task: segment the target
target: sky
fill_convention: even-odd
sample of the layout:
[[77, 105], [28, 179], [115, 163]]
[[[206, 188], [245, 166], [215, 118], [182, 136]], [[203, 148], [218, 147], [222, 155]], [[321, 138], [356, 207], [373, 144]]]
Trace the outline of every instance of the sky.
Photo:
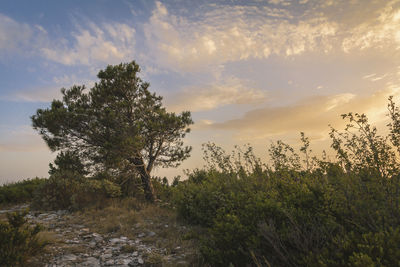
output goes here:
[[195, 123], [185, 142], [193, 147], [192, 156], [177, 169], [157, 169], [156, 175], [171, 177], [182, 173], [182, 169], [191, 169], [203, 166], [201, 144], [211, 141], [230, 151], [234, 145], [251, 144], [259, 157], [266, 159], [270, 143], [280, 139], [296, 147], [302, 130], [311, 140], [311, 146], [317, 154], [330, 146], [329, 125], [342, 130], [345, 123], [339, 114], [354, 112], [366, 113], [372, 123], [383, 129], [387, 121], [387, 97], [393, 95], [397, 100], [400, 90], [400, 0], [292, 0], [268, 0], [184, 1], [114, 0], [58, 1], [2, 0], [0, 7], [0, 183], [9, 182], [37, 176], [48, 177], [48, 164], [55, 158], [38, 134], [32, 128], [30, 118], [38, 108], [47, 108], [52, 100], [61, 98], [60, 89], [84, 84], [90, 87], [97, 81], [96, 74], [108, 65], [135, 60], [141, 67], [141, 78], [150, 83], [150, 90], [164, 97], [163, 101], [168, 111], [180, 112], [190, 110]]

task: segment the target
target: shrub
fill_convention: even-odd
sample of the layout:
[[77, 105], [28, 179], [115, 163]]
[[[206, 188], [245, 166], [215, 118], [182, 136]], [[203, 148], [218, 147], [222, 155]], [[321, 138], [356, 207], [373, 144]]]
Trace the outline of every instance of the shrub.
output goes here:
[[32, 206], [33, 208], [42, 209], [69, 209], [76, 210], [84, 208], [91, 205], [103, 202], [106, 198], [113, 198], [121, 196], [121, 190], [119, 186], [108, 180], [104, 179], [99, 180], [83, 177], [81, 174], [68, 171], [58, 171], [51, 176], [37, 191]]
[[38, 240], [37, 235], [41, 229], [39, 225], [37, 225], [33, 228], [28, 226], [24, 217], [27, 213], [26, 211], [24, 212], [19, 212], [7, 214], [8, 222], [0, 222], [0, 266], [12, 266], [21, 265], [23, 267], [29, 257], [39, 252], [44, 247], [45, 243]]
[[154, 189], [159, 201], [163, 201], [168, 203], [171, 199], [172, 195], [172, 186], [170, 186], [167, 178], [165, 177], [161, 179], [160, 177], [154, 177], [152, 178], [152, 182]]
[[354, 266], [361, 266], [370, 262], [376, 265], [390, 266], [398, 262], [399, 240], [400, 211], [398, 207], [400, 200], [398, 192], [399, 180], [397, 176], [385, 181], [380, 175], [372, 175], [369, 171], [365, 173], [345, 173], [335, 164], [325, 166], [325, 173], [321, 170], [307, 173], [301, 172], [267, 172], [263, 174], [239, 176], [216, 171], [197, 171], [189, 175], [189, 179], [180, 183], [175, 192], [174, 199], [179, 215], [191, 223], [205, 226], [208, 234], [201, 241], [201, 251], [206, 261], [213, 266], [227, 266], [231, 264], [242, 267], [255, 261], [276, 266], [342, 266], [350, 263]]
[[[178, 187], [175, 196], [175, 202], [179, 214], [188, 221], [195, 224], [199, 224], [208, 228], [208, 236], [202, 240], [201, 250], [205, 259], [214, 266], [226, 266], [232, 263], [238, 266], [245, 265], [253, 260], [253, 255], [265, 257], [272, 263], [283, 266], [290, 262], [300, 264], [302, 260], [301, 255], [321, 248], [329, 232], [335, 231], [338, 227], [329, 214], [324, 214], [324, 201], [321, 196], [321, 185], [312, 184], [303, 177], [303, 183], [293, 182], [290, 175], [287, 177], [279, 175], [265, 173], [261, 175], [246, 175], [239, 177], [235, 175], [220, 172], [215, 171], [198, 171], [192, 174], [187, 181], [182, 182]], [[204, 175], [208, 177], [199, 180]]]
[[398, 266], [400, 262], [400, 179], [398, 152], [400, 151], [400, 110], [390, 101], [389, 110], [391, 120], [389, 137], [377, 135], [377, 129], [369, 124], [365, 115], [348, 113], [342, 116], [350, 121], [344, 132], [331, 129], [332, 147], [337, 153], [338, 162], [331, 162], [317, 159], [311, 155], [308, 138], [301, 134], [303, 159], [288, 145], [280, 141], [272, 144], [269, 150], [272, 163], [272, 167], [263, 164], [254, 156], [250, 147], [245, 158], [238, 153], [226, 154], [224, 150], [210, 143], [204, 146], [209, 150], [205, 157], [209, 165], [202, 170], [196, 170], [189, 174], [187, 180], [180, 183], [174, 190], [174, 201], [179, 215], [189, 222], [206, 228], [207, 234], [201, 241], [201, 251], [205, 260], [213, 266], [244, 266], [248, 265], [269, 266]]
[[28, 202], [32, 200], [34, 196], [34, 193], [38, 187], [39, 187], [44, 183], [46, 179], [42, 178], [35, 178], [33, 179], [29, 179], [13, 183], [7, 184], [0, 186], [0, 204], [15, 204], [19, 203]]

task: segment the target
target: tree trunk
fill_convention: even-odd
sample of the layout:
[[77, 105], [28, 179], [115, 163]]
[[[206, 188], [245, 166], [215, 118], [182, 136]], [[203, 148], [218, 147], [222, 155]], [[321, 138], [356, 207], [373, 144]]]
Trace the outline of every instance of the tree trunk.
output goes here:
[[133, 165], [134, 163], [134, 166], [135, 170], [139, 173], [142, 183], [145, 195], [146, 200], [150, 202], [154, 202], [156, 200], [156, 196], [154, 190], [151, 180], [150, 172], [147, 169], [142, 158], [138, 157], [134, 158], [130, 160]]
[[154, 202], [156, 198], [156, 197], [153, 186], [151, 181], [151, 177], [149, 173], [147, 171], [145, 167], [141, 167], [138, 171], [139, 171], [140, 175], [144, 190], [146, 200], [150, 202]]

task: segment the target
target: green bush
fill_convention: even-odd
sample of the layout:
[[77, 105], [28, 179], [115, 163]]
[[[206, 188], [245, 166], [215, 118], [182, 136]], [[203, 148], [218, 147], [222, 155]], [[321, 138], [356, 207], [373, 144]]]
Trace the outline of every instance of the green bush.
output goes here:
[[176, 188], [174, 199], [179, 215], [191, 223], [206, 226], [208, 234], [201, 241], [201, 251], [206, 261], [213, 266], [242, 266], [256, 262], [274, 266], [342, 266], [346, 265], [359, 266], [369, 263], [382, 266], [390, 266], [399, 262], [400, 240], [399, 230], [400, 220], [400, 211], [398, 207], [400, 200], [397, 189], [399, 184], [398, 176], [383, 181], [379, 175], [371, 176], [370, 172], [356, 174], [343, 172], [334, 163], [324, 170], [317, 170], [313, 173], [297, 172], [275, 172], [267, 171], [261, 174], [239, 176], [214, 170], [194, 172]]
[[76, 210], [84, 208], [88, 206], [100, 203], [109, 198], [113, 198], [121, 196], [121, 190], [119, 186], [109, 180], [103, 179], [86, 178], [80, 174], [69, 171], [59, 171], [50, 176], [50, 177], [37, 191], [31, 207], [38, 209], [67, 209]]
[[211, 143], [205, 145], [206, 149], [205, 158], [208, 164], [203, 170], [196, 170], [189, 174], [188, 179], [180, 183], [174, 190], [174, 203], [180, 216], [191, 223], [200, 225], [206, 228], [207, 234], [201, 241], [201, 251], [205, 260], [213, 266], [244, 266], [248, 265], [269, 266], [400, 266], [400, 179], [399, 160], [395, 153], [400, 153], [400, 110], [390, 101], [389, 110], [392, 120], [389, 137], [383, 137], [377, 134], [377, 130], [369, 124], [365, 115], [348, 113], [342, 116], [350, 121], [344, 132], [331, 129], [332, 147], [337, 153], [338, 162], [319, 160], [311, 154], [308, 138], [301, 134], [303, 159], [292, 147], [280, 141], [272, 144], [269, 150], [272, 166], [264, 164], [252, 154], [252, 149], [248, 146], [244, 153], [240, 148], [228, 155], [225, 151]]
[[173, 186], [170, 186], [167, 178], [165, 177], [161, 179], [160, 177], [153, 177], [152, 180], [152, 184], [154, 188], [154, 190], [157, 196], [158, 200], [167, 203], [169, 203], [171, 200], [173, 192], [173, 190], [172, 192]]
[[[212, 170], [207, 173], [200, 171], [193, 173], [188, 180], [183, 182], [179, 185], [175, 194], [175, 202], [179, 214], [191, 223], [199, 224], [208, 228], [208, 236], [202, 240], [202, 246], [201, 250], [205, 259], [213, 265], [220, 266], [226, 266], [231, 263], [241, 266], [253, 261], [252, 254], [266, 256], [269, 262], [280, 265], [290, 262], [300, 264], [302, 259], [299, 254], [320, 249], [326, 238], [325, 232], [335, 231], [338, 227], [329, 215], [324, 214], [323, 206], [324, 202], [321, 198], [319, 185], [314, 185], [307, 182], [301, 183], [295, 182], [289, 178], [271, 173], [238, 176]], [[304, 233], [307, 239], [301, 238]], [[199, 179], [200, 176], [208, 178]], [[289, 250], [291, 255], [286, 255]]]
[[39, 224], [32, 228], [27, 225], [27, 221], [24, 217], [28, 212], [17, 212], [8, 214], [7, 213], [8, 222], [4, 222], [0, 221], [0, 266], [24, 266], [29, 257], [39, 252], [44, 247], [45, 243], [38, 240], [37, 235], [41, 229]]
[[0, 204], [14, 204], [28, 202], [32, 200], [34, 196], [34, 193], [38, 187], [39, 187], [44, 183], [46, 179], [42, 178], [36, 178], [32, 179], [29, 179], [13, 183], [7, 184], [0, 186]]

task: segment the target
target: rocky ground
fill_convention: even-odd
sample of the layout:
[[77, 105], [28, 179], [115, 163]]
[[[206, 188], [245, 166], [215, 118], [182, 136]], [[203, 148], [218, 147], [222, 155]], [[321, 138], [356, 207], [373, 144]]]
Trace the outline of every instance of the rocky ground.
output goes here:
[[[45, 252], [40, 255], [32, 261], [32, 265], [53, 267], [58, 266], [187, 266], [191, 265], [185, 259], [186, 256], [179, 246], [173, 249], [167, 249], [148, 242], [149, 238], [155, 239], [158, 234], [154, 231], [147, 231], [141, 228], [140, 222], [133, 226], [138, 234], [135, 238], [129, 238], [125, 236], [115, 236], [115, 233], [100, 234], [93, 231], [86, 225], [82, 224], [76, 224], [74, 218], [75, 215], [67, 211], [41, 212], [30, 211], [27, 216], [28, 221], [33, 224], [40, 223], [44, 228], [42, 235], [45, 239], [50, 240], [50, 244], [46, 246]], [[27, 205], [23, 205], [4, 210], [0, 210], [0, 215], [8, 212], [27, 208]], [[168, 227], [167, 224], [162, 227]]]

